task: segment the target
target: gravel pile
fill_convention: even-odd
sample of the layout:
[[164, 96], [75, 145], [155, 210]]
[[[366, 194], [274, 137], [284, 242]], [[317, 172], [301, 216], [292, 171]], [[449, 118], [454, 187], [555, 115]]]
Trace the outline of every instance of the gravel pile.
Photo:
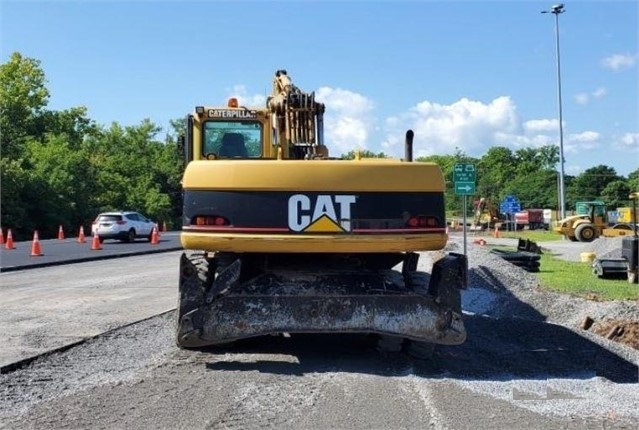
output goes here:
[[621, 258], [622, 250], [622, 236], [617, 238], [600, 238], [590, 243], [591, 248], [591, 252], [593, 252], [597, 258]]
[[[596, 321], [639, 321], [639, 304], [635, 301], [621, 301], [597, 302], [542, 290], [536, 276], [490, 253], [490, 247], [476, 245], [471, 242], [466, 246], [469, 263], [469, 288], [462, 293], [463, 309], [466, 314], [483, 315], [498, 319], [506, 317], [507, 324], [518, 325], [520, 321], [530, 320], [550, 322], [567, 328], [584, 338], [602, 346], [635, 366], [639, 365], [639, 352], [627, 345], [609, 340], [602, 336], [580, 328], [581, 323], [587, 316]], [[543, 380], [532, 378], [506, 378], [505, 382], [474, 380], [459, 381], [451, 379], [452, 383], [459, 384], [479, 394], [501, 399], [538, 413], [568, 417], [608, 417], [618, 428], [635, 428], [639, 418], [636, 407], [637, 384], [612, 384], [605, 378], [585, 374], [575, 379], [556, 377]], [[604, 238], [585, 244], [561, 242], [549, 244], [550, 250], [542, 243], [542, 249], [569, 261], [581, 261], [581, 252], [594, 252], [597, 257], [616, 258], [621, 256], [621, 238]], [[451, 238], [446, 251], [463, 252], [463, 238]], [[565, 400], [541, 401], [549, 398], [551, 392], [570, 393]], [[514, 393], [525, 393], [531, 401], [518, 401]]]
[[614, 238], [599, 238], [589, 243], [579, 243], [579, 244], [567, 242], [547, 242], [542, 245], [542, 248], [546, 248], [557, 252], [561, 258], [571, 261], [580, 261], [581, 253], [586, 252], [590, 252], [594, 253], [596, 258], [621, 258], [622, 241], [623, 237], [618, 237]]
[[[636, 301], [623, 301], [597, 302], [543, 290], [536, 275], [520, 268], [491, 253], [489, 247], [477, 245], [469, 241], [467, 245], [467, 254], [469, 262], [469, 288], [463, 292], [462, 299], [464, 312], [489, 316], [495, 318], [522, 318], [537, 321], [547, 321], [576, 329], [587, 315], [596, 320], [624, 320], [639, 321], [639, 307]], [[596, 240], [583, 246], [564, 246], [560, 252], [560, 257], [574, 261], [580, 261], [581, 252], [594, 252], [597, 256], [612, 255], [621, 249], [621, 238], [605, 238]], [[463, 252], [463, 242], [461, 236], [450, 239], [446, 252]], [[431, 253], [430, 261], [437, 259], [440, 254]]]

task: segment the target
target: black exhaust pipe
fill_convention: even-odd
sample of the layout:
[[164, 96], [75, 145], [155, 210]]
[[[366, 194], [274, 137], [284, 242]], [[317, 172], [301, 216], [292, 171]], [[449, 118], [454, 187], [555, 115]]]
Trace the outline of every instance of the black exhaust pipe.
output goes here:
[[409, 129], [406, 133], [405, 142], [405, 161], [412, 162], [413, 160], [413, 143], [414, 133], [413, 131]]

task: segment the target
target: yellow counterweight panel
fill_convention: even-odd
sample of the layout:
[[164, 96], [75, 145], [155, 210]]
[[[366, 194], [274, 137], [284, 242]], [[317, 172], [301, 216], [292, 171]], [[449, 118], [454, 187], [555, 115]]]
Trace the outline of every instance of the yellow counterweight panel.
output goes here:
[[404, 252], [434, 250], [444, 249], [448, 238], [446, 233], [439, 234], [419, 235], [415, 234], [407, 235], [298, 235], [291, 234], [283, 235], [275, 235], [263, 234], [257, 235], [196, 233], [182, 232], [180, 237], [182, 245], [185, 249], [193, 249], [226, 252], [286, 253], [297, 252], [336, 253], [396, 252]]
[[190, 162], [185, 170], [182, 186], [188, 190], [232, 190], [237, 191], [252, 190], [275, 191], [316, 191], [387, 192], [391, 191], [418, 192], [445, 192], [445, 183], [440, 167], [434, 163], [404, 162], [397, 160], [380, 160], [372, 159], [350, 160], [203, 160]]

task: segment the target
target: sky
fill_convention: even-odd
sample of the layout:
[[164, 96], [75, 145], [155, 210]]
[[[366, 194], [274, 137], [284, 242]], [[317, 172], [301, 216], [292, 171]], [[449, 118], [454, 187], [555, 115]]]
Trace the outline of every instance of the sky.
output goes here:
[[[325, 139], [333, 157], [358, 148], [402, 158], [405, 131], [415, 131], [415, 156], [450, 155], [458, 151], [479, 158], [492, 146], [504, 146], [513, 150], [559, 143], [555, 15], [539, 13], [557, 4], [549, 1], [396, 1], [384, 0], [158, 1], [62, 1], [0, 0], [0, 59], [4, 64], [13, 52], [41, 61], [51, 95], [48, 108], [57, 110], [86, 105], [89, 117], [101, 124], [135, 125], [147, 118], [168, 131], [170, 119], [182, 118], [198, 105], [225, 105], [228, 97], [238, 96], [242, 105], [261, 107], [270, 93], [275, 70], [286, 69], [296, 85], [326, 104]], [[572, 176], [603, 163], [625, 176], [639, 167], [639, 94], [638, 1], [565, 1], [565, 13], [559, 15], [559, 28], [565, 173]]]

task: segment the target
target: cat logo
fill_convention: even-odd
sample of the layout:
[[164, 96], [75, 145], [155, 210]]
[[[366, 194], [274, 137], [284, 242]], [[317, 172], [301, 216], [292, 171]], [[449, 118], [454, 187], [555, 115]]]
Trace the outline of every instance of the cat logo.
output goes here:
[[297, 232], [304, 232], [341, 233], [351, 231], [351, 206], [356, 200], [356, 196], [350, 195], [318, 195], [313, 203], [310, 197], [302, 194], [295, 194], [290, 197], [288, 203], [288, 225], [291, 230]]

